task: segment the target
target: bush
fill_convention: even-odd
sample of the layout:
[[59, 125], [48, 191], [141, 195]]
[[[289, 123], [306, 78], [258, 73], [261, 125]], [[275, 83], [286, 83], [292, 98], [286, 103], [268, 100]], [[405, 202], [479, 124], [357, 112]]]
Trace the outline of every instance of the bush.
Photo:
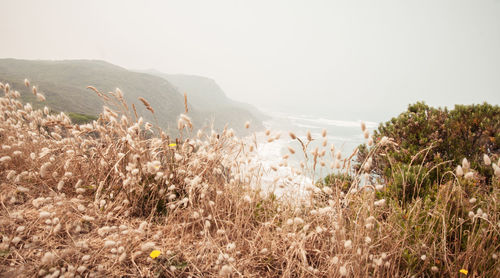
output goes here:
[[[399, 199], [408, 200], [418, 196], [423, 197], [428, 190], [424, 187], [428, 187], [435, 183], [441, 184], [454, 178], [451, 173], [464, 157], [470, 161], [470, 168], [477, 170], [476, 180], [478, 184], [491, 184], [491, 180], [494, 176], [493, 169], [483, 163], [483, 155], [487, 154], [493, 162], [498, 159], [500, 150], [500, 107], [485, 103], [478, 105], [456, 105], [454, 109], [450, 111], [446, 108], [433, 108], [420, 101], [409, 106], [407, 111], [381, 125], [373, 134], [373, 138], [376, 143], [385, 136], [394, 140], [394, 144], [382, 147], [369, 147], [361, 144], [356, 160], [358, 170], [370, 151], [374, 152], [371, 173], [387, 182], [391, 179], [395, 187], [402, 189], [397, 194]], [[410, 182], [405, 182], [409, 179], [414, 179]], [[401, 195], [404, 190], [405, 196]]]
[[354, 180], [354, 177], [350, 175], [347, 173], [332, 173], [325, 177], [323, 183], [326, 186], [334, 187], [339, 189], [344, 192], [347, 192], [349, 188]]
[[91, 122], [98, 119], [98, 117], [90, 115], [83, 114], [77, 113], [73, 113], [69, 112], [68, 115], [73, 123], [78, 124], [83, 124]]

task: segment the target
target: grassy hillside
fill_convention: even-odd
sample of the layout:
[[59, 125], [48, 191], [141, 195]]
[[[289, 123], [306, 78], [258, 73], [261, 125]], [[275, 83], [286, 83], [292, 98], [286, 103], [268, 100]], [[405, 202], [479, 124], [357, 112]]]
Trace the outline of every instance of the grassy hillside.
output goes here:
[[[95, 116], [102, 112], [103, 101], [93, 92], [85, 87], [90, 85], [102, 92], [113, 92], [118, 86], [124, 94], [125, 101], [130, 104], [134, 104], [140, 114], [144, 116], [146, 120], [153, 122], [154, 120], [150, 113], [146, 111], [144, 105], [138, 101], [138, 97], [143, 97], [150, 103], [155, 112], [159, 125], [168, 131], [175, 131], [178, 115], [184, 112], [184, 96], [165, 79], [145, 73], [134, 72], [102, 61], [86, 60], [51, 61], [33, 61], [10, 59], [0, 59], [0, 81], [11, 85], [20, 90], [23, 102], [31, 102], [37, 105], [35, 98], [28, 89], [23, 86], [23, 81], [26, 77], [48, 98], [45, 104], [54, 110], [82, 114], [90, 116]], [[216, 127], [222, 128], [227, 122], [236, 129], [241, 130], [245, 120], [255, 121], [254, 129], [261, 123], [243, 110], [239, 118], [221, 117], [215, 117]], [[205, 126], [212, 123], [206, 119], [213, 119], [203, 106], [195, 107], [191, 105], [191, 101], [197, 100], [189, 98], [189, 115], [197, 126]]]

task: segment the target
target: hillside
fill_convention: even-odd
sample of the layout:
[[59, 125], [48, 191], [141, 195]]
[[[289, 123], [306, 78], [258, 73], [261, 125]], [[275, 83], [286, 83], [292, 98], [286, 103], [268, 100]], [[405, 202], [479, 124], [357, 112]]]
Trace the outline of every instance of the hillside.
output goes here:
[[[102, 110], [103, 102], [96, 94], [85, 88], [90, 85], [95, 87], [102, 92], [114, 91], [116, 87], [120, 88], [124, 94], [126, 102], [135, 105], [139, 113], [149, 121], [154, 122], [153, 117], [136, 98], [143, 97], [149, 101], [155, 112], [160, 126], [168, 131], [176, 126], [176, 120], [179, 114], [184, 112], [184, 102], [183, 95], [169, 82], [163, 78], [149, 74], [130, 71], [124, 68], [102, 61], [91, 60], [37, 61], [10, 59], [0, 59], [0, 82], [9, 83], [18, 89], [25, 88], [23, 84], [24, 78], [28, 78], [47, 98], [45, 105], [56, 111], [72, 112], [97, 116]], [[215, 118], [205, 110], [211, 110], [199, 105], [190, 105], [194, 103], [203, 103], [190, 97], [188, 101], [189, 105], [189, 115], [193, 120], [194, 124], [199, 127], [210, 125], [213, 120], [215, 128], [222, 128], [230, 118], [229, 125], [237, 130], [242, 130], [242, 122], [249, 120], [255, 123], [252, 127], [257, 128], [261, 126], [259, 120], [244, 111], [233, 112], [231, 107], [220, 116]], [[23, 102], [36, 103], [33, 95], [26, 88], [21, 93]], [[237, 113], [240, 117], [223, 117], [223, 115], [232, 115]]]
[[189, 102], [197, 109], [208, 112], [211, 118], [219, 119], [220, 118], [229, 118], [233, 120], [234, 125], [238, 126], [242, 126], [246, 120], [251, 120], [261, 127], [260, 122], [268, 118], [268, 116], [264, 114], [252, 105], [236, 101], [228, 98], [220, 86], [212, 79], [201, 76], [181, 74], [166, 74], [156, 70], [148, 70], [147, 73], [163, 78], [176, 87], [179, 92], [183, 93], [187, 93]]
[[252, 105], [232, 100], [233, 99], [228, 98], [224, 92], [216, 82], [212, 79], [200, 76], [180, 74], [165, 74], [154, 70], [149, 73], [165, 79], [175, 86], [180, 92], [187, 92], [191, 100], [193, 105], [201, 109], [206, 109], [215, 110], [226, 107], [235, 107], [247, 110], [253, 114], [256, 118], [262, 119], [269, 118]]

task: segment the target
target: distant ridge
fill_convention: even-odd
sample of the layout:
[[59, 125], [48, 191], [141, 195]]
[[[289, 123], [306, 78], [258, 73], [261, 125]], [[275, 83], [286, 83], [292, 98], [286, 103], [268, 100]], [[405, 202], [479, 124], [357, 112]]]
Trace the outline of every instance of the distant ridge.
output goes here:
[[250, 104], [235, 101], [227, 97], [223, 90], [220, 87], [213, 79], [201, 76], [182, 74], [166, 74], [156, 70], [148, 70], [147, 73], [161, 77], [165, 79], [175, 86], [180, 92], [187, 93], [189, 100], [194, 107], [202, 110], [209, 111], [217, 118], [219, 116], [224, 116], [224, 111], [234, 110], [235, 109], [242, 113], [250, 112], [252, 116], [251, 118], [255, 118], [261, 121], [269, 118], [269, 117]]
[[[134, 104], [141, 115], [147, 120], [154, 123], [152, 115], [137, 98], [143, 97], [150, 102], [154, 110], [160, 126], [166, 130], [175, 133], [176, 129], [176, 122], [178, 115], [184, 112], [184, 97], [177, 87], [164, 78], [148, 73], [131, 71], [101, 60], [63, 60], [59, 61], [35, 60], [0, 59], [0, 82], [10, 83], [15, 90], [20, 90], [23, 101], [39, 105], [34, 96], [24, 85], [23, 81], [26, 77], [48, 98], [44, 104], [54, 110], [92, 115], [97, 115], [102, 112], [103, 101], [93, 92], [85, 88], [90, 85], [104, 92], [113, 91], [118, 87], [124, 92], [125, 99], [129, 105]], [[196, 94], [190, 94], [188, 99], [189, 109], [189, 114], [197, 128], [207, 127], [213, 123], [214, 127], [219, 130], [223, 128], [226, 123], [237, 131], [247, 132], [243, 127], [243, 123], [248, 120], [252, 122], [253, 130], [262, 128], [261, 118], [257, 117], [239, 105], [227, 105], [227, 111], [213, 114], [211, 104], [201, 105], [204, 101], [196, 99]], [[215, 91], [207, 92], [207, 97], [213, 94], [212, 98], [217, 101], [224, 101]]]

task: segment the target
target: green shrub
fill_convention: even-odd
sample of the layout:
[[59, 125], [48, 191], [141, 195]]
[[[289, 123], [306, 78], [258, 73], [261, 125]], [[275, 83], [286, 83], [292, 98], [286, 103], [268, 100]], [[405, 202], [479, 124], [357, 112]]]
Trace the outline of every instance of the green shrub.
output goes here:
[[343, 192], [347, 192], [349, 188], [354, 180], [354, 177], [346, 173], [333, 173], [326, 176], [323, 181], [323, 185], [332, 187], [336, 188], [340, 188]]
[[394, 188], [398, 188], [396, 194], [400, 200], [410, 200], [417, 196], [423, 197], [428, 192], [426, 188], [436, 183], [441, 184], [454, 178], [452, 173], [456, 166], [460, 164], [463, 158], [467, 158], [471, 165], [471, 169], [477, 172], [476, 181], [481, 184], [491, 184], [494, 174], [491, 166], [484, 165], [483, 155], [487, 154], [493, 162], [497, 162], [500, 151], [500, 106], [485, 103], [478, 105], [456, 105], [452, 111], [445, 108], [433, 108], [421, 102], [409, 106], [407, 110], [389, 121], [380, 125], [373, 135], [373, 139], [377, 143], [383, 136], [393, 139], [395, 144], [377, 148], [361, 145], [356, 160], [358, 170], [370, 151], [374, 150], [372, 174], [386, 182], [392, 180]]
[[97, 118], [96, 116], [95, 116], [77, 113], [68, 113], [68, 115], [73, 123], [78, 124], [83, 124], [91, 122], [98, 119]]
[[398, 163], [393, 165], [392, 178], [387, 181], [387, 189], [391, 196], [406, 203], [410, 201], [412, 196], [427, 196], [433, 192], [433, 184], [431, 180], [427, 178], [428, 170], [418, 165], [411, 165], [403, 163]]

